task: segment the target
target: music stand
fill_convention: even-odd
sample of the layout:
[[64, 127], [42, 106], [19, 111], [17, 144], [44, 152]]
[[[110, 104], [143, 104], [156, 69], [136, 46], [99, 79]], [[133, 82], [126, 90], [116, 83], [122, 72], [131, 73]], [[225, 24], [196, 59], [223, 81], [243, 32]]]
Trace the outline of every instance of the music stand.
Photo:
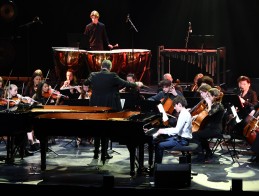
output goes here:
[[161, 103], [160, 101], [146, 100], [142, 100], [141, 102], [140, 100], [140, 105], [141, 113], [160, 113], [160, 112], [157, 106]]
[[64, 105], [75, 106], [89, 106], [89, 99], [67, 99], [69, 100], [64, 100], [64, 104], [63, 102]]
[[136, 110], [138, 107], [140, 103], [139, 104], [140, 96], [138, 93], [122, 92], [120, 94], [120, 98], [123, 99], [125, 99], [125, 101], [124, 105], [123, 110]]
[[191, 48], [198, 49], [214, 49], [215, 47], [215, 42], [214, 35], [191, 35], [189, 46], [189, 49], [193, 49]]
[[233, 105], [240, 110], [241, 108], [242, 110], [242, 104], [237, 94], [224, 94], [223, 98], [222, 99], [222, 103], [226, 109], [227, 108], [228, 108], [232, 106]]
[[[227, 110], [230, 110], [232, 113], [231, 108], [233, 106], [239, 110], [243, 109], [242, 108], [242, 104], [237, 94], [224, 94], [223, 98], [222, 99], [222, 103]], [[235, 129], [234, 127], [232, 131], [231, 137], [233, 141], [233, 145], [232, 143], [233, 149], [233, 156], [238, 156], [238, 152], [236, 150], [236, 142], [235, 140], [237, 136]], [[236, 116], [233, 119], [229, 120], [229, 121], [225, 126], [229, 125], [234, 123], [234, 124], [238, 123], [237, 120], [240, 117]], [[234, 120], [235, 122], [235, 123], [233, 122]]]

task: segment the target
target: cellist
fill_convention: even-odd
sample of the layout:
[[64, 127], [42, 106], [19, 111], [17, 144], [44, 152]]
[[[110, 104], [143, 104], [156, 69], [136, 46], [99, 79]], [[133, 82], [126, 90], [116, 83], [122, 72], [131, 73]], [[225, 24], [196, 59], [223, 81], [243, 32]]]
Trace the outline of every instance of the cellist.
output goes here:
[[254, 120], [256, 121], [255, 126], [256, 127], [252, 127], [252, 130], [248, 130], [251, 132], [247, 133], [246, 134], [247, 140], [251, 141], [249, 143], [251, 146], [251, 150], [252, 150], [254, 154], [248, 161], [251, 162], [259, 162], [259, 128], [257, 127], [259, 124], [259, 103], [257, 103], [254, 107], [253, 105], [253, 109], [250, 113], [249, 116], [254, 117], [256, 118]]
[[222, 92], [221, 92], [216, 88], [210, 88], [210, 89], [206, 91], [205, 91], [201, 89], [205, 86], [201, 85], [198, 90], [199, 91], [200, 91], [201, 96], [206, 102], [208, 115], [204, 124], [200, 129], [192, 134], [194, 142], [195, 142], [199, 145], [198, 152], [202, 152], [201, 153], [202, 156], [204, 150], [206, 152], [205, 156], [205, 160], [203, 156], [202, 158], [204, 162], [205, 161], [212, 156], [212, 153], [210, 148], [208, 139], [217, 136], [217, 135], [222, 133], [222, 124], [224, 112], [224, 107], [222, 103], [221, 102], [222, 96]]
[[[166, 113], [169, 113], [167, 112], [172, 110], [171, 109], [173, 106], [172, 100], [176, 97], [179, 96], [183, 96], [183, 95], [180, 91], [175, 89], [175, 88], [169, 80], [163, 80], [161, 81], [160, 81], [159, 85], [162, 86], [162, 90], [157, 93], [157, 94], [152, 96], [148, 98], [148, 100], [157, 101], [161, 101], [161, 102], [164, 107]], [[178, 116], [179, 115], [177, 111], [173, 110], [172, 113], [168, 114], [172, 117], [168, 119], [168, 125], [174, 127], [176, 124]], [[166, 105], [166, 109], [165, 107]]]

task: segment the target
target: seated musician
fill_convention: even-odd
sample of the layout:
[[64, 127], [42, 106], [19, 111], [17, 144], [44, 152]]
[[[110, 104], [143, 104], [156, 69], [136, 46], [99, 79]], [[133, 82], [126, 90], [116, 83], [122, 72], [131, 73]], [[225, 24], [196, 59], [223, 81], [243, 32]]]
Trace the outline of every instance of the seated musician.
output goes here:
[[[210, 88], [209, 90], [209, 85], [203, 86], [205, 85], [203, 85], [199, 87], [198, 92], [199, 90], [201, 96], [205, 101], [207, 105], [206, 109], [207, 113], [206, 119], [204, 123], [200, 122], [202, 125], [199, 129], [198, 131], [192, 133], [194, 142], [195, 142], [199, 145], [198, 150], [203, 156], [203, 151], [207, 152], [206, 153], [205, 156], [205, 160], [206, 160], [212, 156], [212, 153], [210, 148], [208, 139], [217, 136], [218, 134], [222, 134], [222, 128], [224, 111], [224, 107], [222, 103], [221, 102], [222, 95], [220, 91], [216, 88]], [[193, 120], [194, 119], [198, 116], [193, 116]]]
[[[18, 86], [14, 84], [10, 84], [7, 88], [6, 99], [11, 102], [9, 102], [9, 107], [10, 111], [15, 111], [17, 108], [17, 106], [23, 102], [22, 96], [19, 94], [18, 93]], [[16, 137], [15, 138], [15, 145], [20, 146], [20, 155], [23, 156], [30, 156], [34, 154], [26, 148], [27, 143], [30, 143], [32, 134], [32, 132], [27, 132], [29, 133], [23, 132], [25, 133], [21, 133]], [[31, 99], [27, 99], [28, 103], [32, 102], [31, 101]], [[22, 149], [25, 151], [21, 152], [21, 150]], [[15, 110], [13, 110], [14, 108]]]
[[79, 99], [89, 99], [91, 96], [91, 90], [88, 85], [84, 85], [83, 83], [82, 87], [81, 92], [78, 98]]
[[255, 123], [250, 125], [254, 125], [253, 128], [252, 126], [250, 131], [246, 133], [247, 140], [249, 140], [249, 144], [251, 145], [251, 149], [254, 154], [252, 156], [248, 161], [251, 162], [259, 162], [259, 130], [256, 126], [258, 124], [259, 120], [259, 103], [257, 103], [253, 108], [253, 109], [249, 115], [255, 117], [254, 122]]
[[190, 87], [190, 91], [195, 92], [197, 91], [200, 85], [198, 85], [198, 80], [204, 76], [202, 73], [197, 73], [199, 74], [196, 74], [193, 80], [193, 83]]
[[4, 97], [4, 82], [2, 77], [0, 77], [0, 96], [1, 98]]
[[242, 105], [242, 109], [241, 107], [237, 112], [238, 115], [241, 120], [242, 118], [242, 121], [236, 124], [233, 128], [232, 132], [234, 132], [237, 137], [243, 136], [243, 130], [244, 128], [247, 124], [250, 119], [250, 116], [249, 115], [254, 108], [253, 107], [258, 103], [257, 94], [251, 87], [251, 81], [249, 77], [245, 76], [241, 76], [237, 79], [238, 85], [238, 92], [236, 92]]
[[68, 69], [66, 73], [66, 81], [64, 81], [61, 85], [60, 89], [64, 95], [68, 96], [69, 99], [78, 99], [79, 96], [81, 92], [81, 88], [82, 87], [78, 86], [77, 78], [74, 74], [74, 71], [72, 69]]
[[154, 139], [155, 149], [155, 163], [162, 163], [163, 156], [164, 150], [169, 149], [176, 146], [185, 146], [189, 145], [189, 142], [192, 138], [192, 118], [188, 110], [186, 109], [187, 103], [186, 99], [182, 96], [178, 96], [173, 99], [174, 110], [175, 109], [179, 114], [179, 115], [176, 126], [175, 127], [163, 128], [158, 129], [158, 131], [152, 136], [156, 139]]
[[[134, 110], [139, 108], [137, 107], [141, 105], [140, 104], [141, 100], [145, 100], [145, 98], [144, 96], [140, 94], [140, 86], [143, 87], [143, 83], [141, 82], [137, 82], [137, 79], [134, 73], [128, 73], [126, 77], [126, 79], [128, 82], [135, 83], [139, 86], [137, 87], [126, 87], [122, 88], [119, 92], [123, 94], [124, 93], [128, 93], [130, 96], [126, 98], [130, 100], [126, 100], [126, 104], [124, 105], [124, 109], [132, 109]], [[130, 104], [127, 104], [128, 103]]]
[[37, 90], [35, 94], [33, 95], [32, 99], [36, 101], [40, 104], [45, 105], [58, 105], [60, 102], [62, 96], [63, 95], [59, 93], [61, 92], [56, 91], [53, 89], [51, 87], [46, 81], [42, 81], [42, 82], [38, 84]]
[[37, 71], [36, 69], [32, 75], [31, 79], [26, 86], [25, 90], [23, 94], [25, 96], [27, 96], [32, 97], [36, 92], [38, 84], [43, 80], [43, 74], [41, 70], [39, 69], [37, 69]]
[[[172, 81], [167, 80], [163, 80], [158, 84], [163, 87], [163, 90], [159, 92], [155, 95], [152, 96], [148, 98], [148, 100], [157, 101], [161, 101], [162, 105], [167, 105], [166, 103], [167, 99], [173, 100], [174, 98], [178, 96], [178, 95], [183, 96], [181, 92], [175, 89], [171, 82]], [[168, 114], [172, 117], [170, 118], [169, 119], [169, 125], [171, 126], [175, 126], [177, 121], [178, 113], [176, 110], [173, 110], [171, 114]], [[169, 108], [165, 108], [165, 110], [167, 113]]]
[[[171, 84], [174, 85], [175, 89], [181, 92], [182, 93], [183, 93], [183, 89], [179, 84], [180, 82], [178, 78], [174, 84], [173, 81], [174, 81], [172, 75], [169, 73], [165, 73], [163, 76], [163, 80], [167, 80], [171, 81]], [[159, 83], [158, 93], [160, 91], [162, 91], [162, 87], [163, 88]]]

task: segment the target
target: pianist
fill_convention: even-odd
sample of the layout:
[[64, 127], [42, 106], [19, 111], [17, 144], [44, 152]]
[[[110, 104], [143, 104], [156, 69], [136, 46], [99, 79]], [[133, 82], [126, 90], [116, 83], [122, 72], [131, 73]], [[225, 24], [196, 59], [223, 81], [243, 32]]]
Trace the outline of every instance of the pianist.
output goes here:
[[169, 149], [174, 147], [177, 146], [185, 146], [189, 145], [189, 140], [192, 139], [192, 118], [190, 112], [186, 109], [187, 103], [186, 99], [182, 96], [178, 96], [173, 99], [174, 108], [179, 114], [179, 115], [176, 126], [177, 127], [161, 128], [153, 135], [154, 139], [155, 147], [155, 163], [162, 163], [163, 155], [165, 149]]

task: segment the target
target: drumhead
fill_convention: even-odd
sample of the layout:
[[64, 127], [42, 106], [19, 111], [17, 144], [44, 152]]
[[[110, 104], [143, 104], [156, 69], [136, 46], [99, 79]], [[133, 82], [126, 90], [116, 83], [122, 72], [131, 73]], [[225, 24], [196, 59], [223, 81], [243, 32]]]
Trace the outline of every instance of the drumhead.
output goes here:
[[105, 51], [88, 51], [88, 53], [93, 54], [108, 54], [121, 53], [119, 51], [109, 50]]
[[64, 52], [82, 52], [86, 53], [88, 51], [84, 50], [75, 48], [57, 48], [53, 47], [54, 52], [55, 51]]
[[133, 53], [131, 52], [135, 53], [150, 52], [150, 50], [146, 49], [113, 49], [115, 50], [111, 50], [115, 52], [126, 53]]

